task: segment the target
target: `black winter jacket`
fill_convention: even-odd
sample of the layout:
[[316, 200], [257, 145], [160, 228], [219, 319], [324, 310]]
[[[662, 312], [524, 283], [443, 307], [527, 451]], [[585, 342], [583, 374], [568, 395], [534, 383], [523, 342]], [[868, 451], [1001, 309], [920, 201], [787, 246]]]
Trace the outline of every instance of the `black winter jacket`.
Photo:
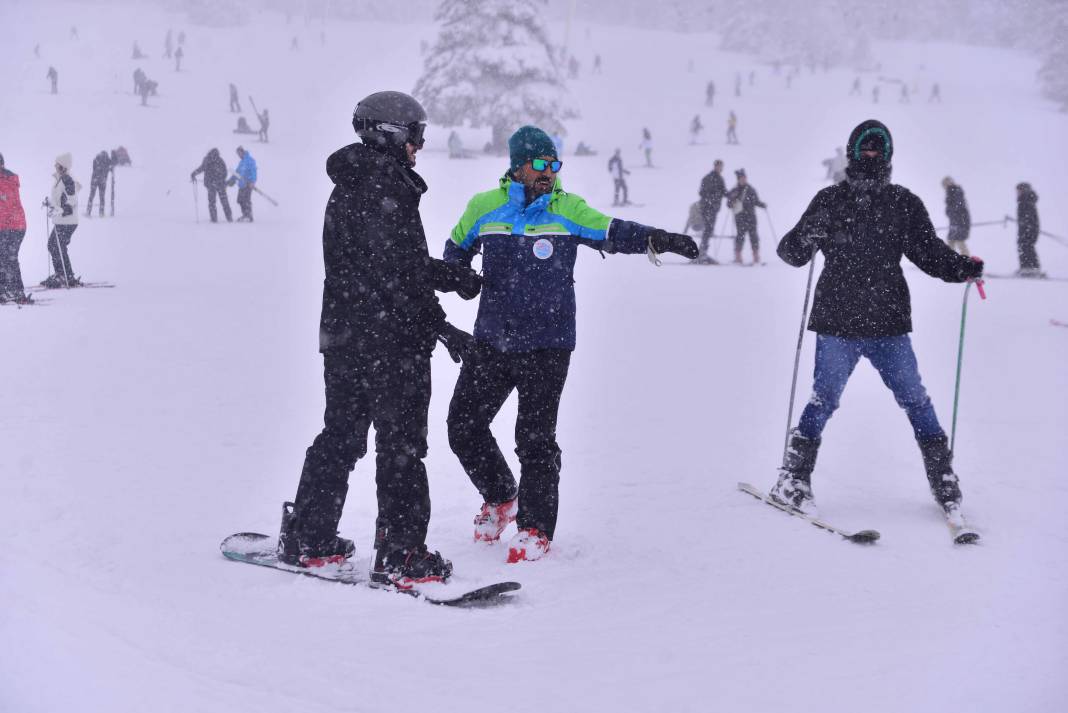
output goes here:
[[446, 319], [434, 291], [453, 289], [452, 273], [462, 268], [430, 258], [418, 208], [427, 186], [417, 173], [394, 158], [361, 144], [352, 144], [335, 152], [327, 159], [327, 172], [335, 186], [326, 208], [323, 235], [325, 274], [319, 350], [350, 349], [380, 353], [431, 351]]
[[707, 211], [718, 211], [721, 205], [726, 189], [724, 181], [722, 177], [719, 173], [712, 171], [703, 178], [699, 190], [699, 195], [702, 208]]
[[954, 184], [947, 187], [945, 200], [946, 204], [946, 212], [950, 225], [958, 226], [971, 227], [970, 215], [963, 190], [959, 185]]
[[734, 213], [736, 222], [739, 226], [744, 225], [756, 225], [757, 221], [755, 210], [757, 207], [766, 208], [766, 204], [760, 200], [758, 194], [751, 185], [737, 185], [727, 193], [727, 205], [733, 211], [737, 210], [740, 203], [740, 211]]
[[95, 156], [92, 167], [91, 181], [95, 183], [105, 182], [108, 174], [112, 167], [111, 159], [106, 151], [102, 151]]
[[192, 172], [191, 177], [195, 178], [197, 174], [204, 173], [204, 185], [210, 188], [214, 188], [221, 191], [225, 189], [228, 172], [225, 162], [221, 157], [217, 149], [212, 149], [205, 157], [199, 167]]
[[1040, 231], [1039, 217], [1037, 211], [1037, 204], [1038, 196], [1033, 190], [1029, 189], [1018, 195], [1017, 212], [1018, 240], [1025, 242], [1036, 242]]
[[948, 282], [963, 282], [970, 273], [970, 259], [957, 254], [938, 238], [922, 201], [903, 186], [887, 184], [872, 192], [863, 192], [844, 181], [818, 192], [796, 226], [785, 235], [778, 246], [778, 255], [787, 263], [797, 267], [805, 265], [813, 255], [812, 241], [825, 256], [825, 264], [817, 284], [808, 328], [816, 333], [842, 337], [882, 337], [902, 335], [912, 330], [910, 295], [900, 264], [903, 255], [928, 274]]

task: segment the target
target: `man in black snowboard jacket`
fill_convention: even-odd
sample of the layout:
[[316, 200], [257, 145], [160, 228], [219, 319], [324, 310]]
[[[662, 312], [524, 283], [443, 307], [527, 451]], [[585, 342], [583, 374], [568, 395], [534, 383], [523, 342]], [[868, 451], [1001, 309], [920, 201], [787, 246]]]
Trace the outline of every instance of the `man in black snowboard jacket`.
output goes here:
[[203, 160], [200, 166], [191, 173], [191, 181], [195, 182], [198, 174], [204, 173], [204, 185], [207, 191], [209, 213], [211, 222], [217, 222], [216, 198], [221, 202], [226, 220], [232, 223], [232, 213], [228, 198], [226, 184], [228, 173], [226, 165], [217, 148], [212, 148]]
[[416, 152], [422, 147], [426, 113], [412, 97], [399, 92], [378, 92], [362, 100], [352, 121], [363, 143], [346, 146], [329, 157], [326, 169], [335, 186], [326, 208], [323, 235], [325, 274], [319, 342], [325, 365], [326, 406], [324, 427], [308, 450], [294, 503], [285, 503], [278, 555], [283, 562], [308, 567], [341, 561], [354, 554], [353, 542], [337, 535], [351, 470], [366, 451], [369, 426], [375, 426], [378, 511], [372, 579], [377, 584], [405, 588], [416, 582], [443, 581], [451, 575], [452, 563], [424, 545], [431, 509], [424, 458], [427, 453], [427, 424], [431, 387], [430, 355], [440, 339], [456, 361], [467, 351], [472, 337], [447, 323], [434, 291], [456, 291], [467, 300], [479, 294], [482, 280], [468, 267], [450, 265], [430, 257], [418, 209], [427, 185], [413, 169]]
[[713, 165], [713, 170], [703, 177], [699, 191], [699, 204], [704, 227], [702, 232], [698, 262], [704, 262], [709, 261], [708, 254], [709, 241], [714, 234], [715, 223], [726, 191], [725, 183], [722, 176], [724, 165], [722, 160], [716, 159]]
[[899, 262], [905, 256], [928, 274], [948, 282], [961, 282], [982, 276], [983, 261], [958, 255], [938, 238], [922, 201], [907, 189], [890, 183], [893, 142], [887, 127], [871, 119], [856, 127], [849, 138], [847, 180], [818, 192], [796, 226], [783, 237], [777, 254], [788, 264], [799, 267], [814, 259], [817, 250], [824, 254], [824, 267], [818, 281], [808, 328], [817, 333], [814, 392], [791, 436], [778, 479], [770, 497], [814, 515], [815, 511], [810, 480], [824, 427], [836, 408], [849, 377], [862, 355], [871, 362], [908, 416], [920, 448], [932, 493], [951, 518], [959, 514], [961, 495], [947, 441], [921, 380], [909, 335], [912, 328], [909, 290]]

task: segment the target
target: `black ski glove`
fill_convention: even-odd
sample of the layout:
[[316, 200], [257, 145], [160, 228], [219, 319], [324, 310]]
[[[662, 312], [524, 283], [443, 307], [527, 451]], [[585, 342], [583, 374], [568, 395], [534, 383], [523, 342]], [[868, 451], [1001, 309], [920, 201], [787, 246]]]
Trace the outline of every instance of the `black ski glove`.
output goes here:
[[959, 273], [964, 280], [977, 279], [982, 276], [984, 268], [984, 262], [978, 257], [972, 256], [968, 261], [961, 266]]
[[649, 244], [652, 250], [657, 254], [668, 252], [679, 254], [689, 259], [696, 259], [699, 254], [697, 245], [693, 238], [687, 235], [669, 233], [661, 229], [656, 229], [649, 235]]
[[472, 299], [480, 294], [482, 283], [482, 277], [469, 267], [463, 265], [450, 263], [439, 260], [433, 259], [432, 272], [436, 283], [435, 288], [439, 291], [445, 292], [454, 291], [464, 300]]
[[446, 348], [453, 361], [457, 363], [465, 361], [473, 355], [475, 347], [475, 341], [472, 335], [454, 326], [447, 322], [443, 322], [441, 329], [438, 335], [438, 339]]

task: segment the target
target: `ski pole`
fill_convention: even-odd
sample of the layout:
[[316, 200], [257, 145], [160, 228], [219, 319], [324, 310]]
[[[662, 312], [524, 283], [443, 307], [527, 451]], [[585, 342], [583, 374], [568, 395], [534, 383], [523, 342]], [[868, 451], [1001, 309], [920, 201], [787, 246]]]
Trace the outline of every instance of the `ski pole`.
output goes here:
[[[954, 453], [955, 436], [957, 420], [961, 379], [962, 365], [968, 297], [973, 281], [969, 280], [964, 292], [962, 303], [962, 312], [956, 371], [956, 377], [950, 443], [950, 452]], [[986, 299], [983, 280], [979, 279], [974, 281], [981, 299]]]
[[199, 205], [197, 189], [197, 182], [195, 177], [192, 182], [192, 187], [194, 198], [195, 211], [196, 219], [196, 223], [199, 224]]
[[770, 213], [766, 207], [763, 208], [767, 219], [772, 233], [773, 240], [778, 241], [777, 235], [777, 231], [775, 230], [773, 222], [771, 218]]
[[273, 205], [277, 207], [278, 206], [278, 202], [265, 193], [256, 186], [255, 185], [252, 187], [254, 191], [262, 196], [267, 200]]
[[808, 275], [806, 289], [794, 362], [789, 403], [783, 455], [784, 463], [789, 445], [789, 441], [795, 397], [799, 363], [805, 330], [815, 264], [815, 257], [819, 246], [814, 242], [810, 258], [810, 267]]
[[115, 213], [115, 177], [114, 168], [112, 168], [110, 172], [111, 174], [111, 184], [110, 207], [110, 217], [114, 217]]
[[[729, 219], [728, 211], [724, 211], [723, 220], [721, 224], [720, 238], [725, 238], [729, 237], [725, 233]], [[715, 261], [718, 257], [718, 253], [721, 243], [717, 240], [714, 250], [713, 258]]]

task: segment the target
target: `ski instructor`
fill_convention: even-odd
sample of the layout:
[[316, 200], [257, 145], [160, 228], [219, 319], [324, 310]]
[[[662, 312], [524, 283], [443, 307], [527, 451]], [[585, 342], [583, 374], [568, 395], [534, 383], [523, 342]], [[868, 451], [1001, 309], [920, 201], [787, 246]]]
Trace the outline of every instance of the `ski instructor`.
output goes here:
[[424, 458], [427, 453], [427, 424], [431, 385], [430, 357], [437, 340], [442, 340], [455, 359], [468, 335], [448, 324], [434, 292], [454, 290], [469, 299], [479, 293], [479, 276], [467, 267], [452, 266], [430, 258], [418, 208], [427, 183], [412, 169], [422, 145], [427, 113], [415, 99], [398, 91], [372, 93], [357, 105], [352, 123], [362, 142], [346, 146], [328, 157], [326, 171], [335, 185], [326, 208], [323, 235], [325, 274], [319, 343], [324, 361], [326, 399], [325, 426], [308, 449], [294, 502], [284, 504], [278, 551], [281, 562], [310, 568], [340, 562], [354, 555], [354, 544], [337, 533], [347, 491], [349, 474], [366, 451], [369, 426], [375, 426], [378, 511], [372, 584], [408, 589], [412, 583], [446, 581], [453, 565], [424, 544], [431, 510]]
[[921, 379], [909, 335], [912, 328], [910, 295], [900, 264], [903, 255], [932, 276], [954, 284], [982, 276], [983, 261], [959, 255], [938, 239], [923, 202], [904, 187], [890, 183], [893, 142], [888, 128], [874, 119], [859, 124], [849, 136], [847, 180], [818, 192], [796, 226], [781, 239], [777, 254], [790, 265], [800, 268], [814, 258], [816, 250], [823, 252], [826, 264], [818, 280], [808, 329], [817, 333], [813, 394], [790, 437], [778, 480], [770, 494], [771, 498], [815, 516], [811, 479], [824, 427], [836, 409], [849, 377], [861, 357], [869, 359], [910, 420], [934, 498], [950, 518], [958, 516], [962, 496], [945, 435]]
[[[450, 446], [485, 502], [475, 520], [475, 541], [496, 542], [513, 519], [519, 530], [509, 545], [508, 562], [538, 559], [548, 552], [556, 525], [561, 451], [556, 440], [558, 408], [576, 338], [576, 308], [573, 275], [579, 245], [610, 253], [674, 252], [693, 260], [699, 254], [693, 238], [609, 217], [591, 208], [580, 196], [564, 191], [558, 175], [563, 167], [551, 138], [540, 128], [524, 125], [509, 138], [510, 166], [496, 188], [473, 197], [445, 245], [445, 261], [466, 268], [480, 251], [484, 284], [474, 330], [474, 342], [464, 361], [449, 408], [448, 431]], [[492, 421], [512, 390], [519, 391], [515, 444], [522, 474], [518, 486], [489, 427]]]

